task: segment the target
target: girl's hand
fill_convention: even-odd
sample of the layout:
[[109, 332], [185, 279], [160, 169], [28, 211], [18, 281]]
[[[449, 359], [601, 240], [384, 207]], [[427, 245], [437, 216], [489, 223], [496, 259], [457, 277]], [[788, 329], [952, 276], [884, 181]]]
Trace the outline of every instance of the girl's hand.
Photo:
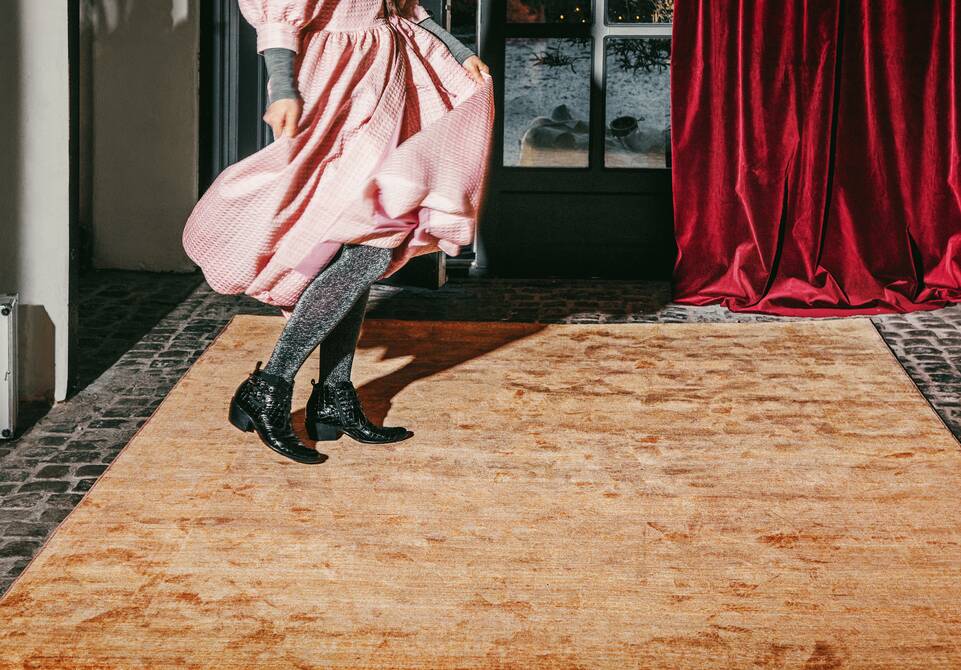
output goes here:
[[481, 83], [483, 82], [482, 72], [489, 74], [489, 67], [477, 55], [466, 58], [462, 65], [468, 72], [472, 78]]
[[271, 126], [275, 140], [283, 133], [292, 138], [296, 133], [302, 110], [302, 102], [298, 99], [287, 98], [274, 101], [267, 109], [263, 117], [264, 121]]

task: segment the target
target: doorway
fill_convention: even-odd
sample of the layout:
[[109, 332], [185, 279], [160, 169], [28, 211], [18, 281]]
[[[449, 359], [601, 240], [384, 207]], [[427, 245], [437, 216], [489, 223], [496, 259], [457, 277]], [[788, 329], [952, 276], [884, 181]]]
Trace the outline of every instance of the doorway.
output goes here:
[[492, 67], [497, 107], [489, 186], [478, 237], [476, 269], [478, 273], [514, 277], [550, 276], [661, 279], [670, 277], [675, 255], [670, 166], [670, 99], [669, 72], [673, 0], [480, 0], [480, 56]]
[[[437, 254], [417, 258], [394, 277], [397, 283], [437, 287], [445, 282], [448, 265], [469, 264], [472, 274], [509, 277], [578, 277], [669, 279], [675, 256], [670, 166], [669, 71], [673, 0], [420, 0], [438, 21], [479, 53], [494, 74], [496, 113], [489, 179], [474, 246], [456, 260]], [[256, 52], [256, 33], [240, 14], [236, 0], [213, 0], [202, 4], [201, 91], [201, 193], [223, 168], [266, 146], [271, 141], [269, 128], [261, 119], [266, 103], [266, 74], [262, 58]]]

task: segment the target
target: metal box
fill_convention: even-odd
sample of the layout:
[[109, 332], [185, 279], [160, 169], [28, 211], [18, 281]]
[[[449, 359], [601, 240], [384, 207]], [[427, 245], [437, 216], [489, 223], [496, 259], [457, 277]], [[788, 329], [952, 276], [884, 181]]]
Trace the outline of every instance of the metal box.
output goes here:
[[19, 394], [18, 395], [17, 317], [18, 295], [0, 295], [0, 439], [12, 439], [15, 434]]

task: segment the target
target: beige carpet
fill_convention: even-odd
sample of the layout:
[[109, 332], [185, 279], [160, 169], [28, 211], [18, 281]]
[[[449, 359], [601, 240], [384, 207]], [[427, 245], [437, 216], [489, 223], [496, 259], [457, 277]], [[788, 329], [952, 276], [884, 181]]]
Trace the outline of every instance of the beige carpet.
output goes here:
[[[355, 377], [374, 416], [415, 429], [415, 438], [394, 446], [364, 446], [345, 439], [321, 445], [329, 460], [313, 467], [284, 460], [224, 420], [230, 395], [256, 359], [268, 355], [282, 318], [238, 316], [182, 380], [0, 602], [0, 666], [5, 667], [82, 668], [173, 667], [500, 668], [961, 667], [961, 450], [865, 320], [754, 324], [554, 326], [368, 321]], [[298, 381], [296, 407], [305, 402], [314, 362]]]

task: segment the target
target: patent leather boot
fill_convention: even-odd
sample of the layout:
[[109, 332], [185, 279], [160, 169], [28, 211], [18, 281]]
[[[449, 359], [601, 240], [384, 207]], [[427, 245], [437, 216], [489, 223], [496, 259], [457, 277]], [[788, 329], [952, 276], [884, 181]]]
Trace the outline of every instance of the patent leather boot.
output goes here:
[[293, 386], [281, 378], [261, 371], [261, 361], [258, 361], [254, 370], [237, 389], [230, 404], [229, 422], [244, 432], [255, 432], [264, 444], [278, 453], [300, 463], [315, 464], [325, 460], [325, 456], [303, 444], [293, 431], [290, 416]]
[[305, 427], [308, 437], [315, 441], [330, 441], [339, 439], [343, 432], [335, 427], [341, 422], [336, 406], [332, 400], [329, 385], [319, 383], [311, 379], [312, 390], [305, 409]]
[[362, 443], [379, 444], [406, 440], [414, 433], [402, 427], [386, 427], [378, 426], [370, 422], [363, 412], [358, 395], [352, 383], [347, 380], [333, 384], [318, 383], [311, 379], [313, 389], [306, 407], [306, 430], [309, 437], [316, 441], [338, 440], [343, 433]]

